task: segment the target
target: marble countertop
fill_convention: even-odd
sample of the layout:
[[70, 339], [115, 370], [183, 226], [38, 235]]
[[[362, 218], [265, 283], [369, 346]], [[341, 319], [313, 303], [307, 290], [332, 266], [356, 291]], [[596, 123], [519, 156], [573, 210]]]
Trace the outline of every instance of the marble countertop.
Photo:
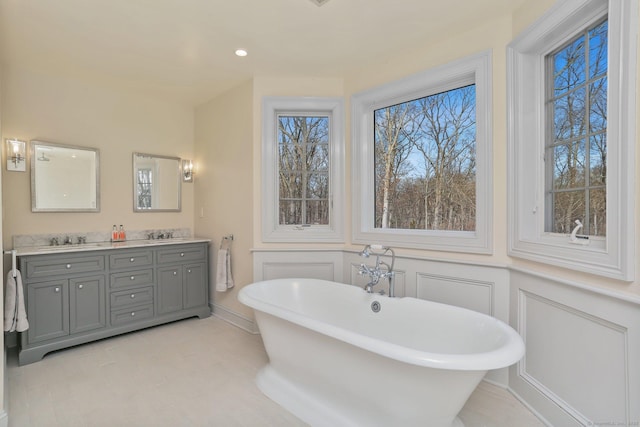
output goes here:
[[53, 254], [102, 250], [108, 250], [122, 248], [135, 248], [156, 246], [182, 244], [208, 242], [212, 239], [192, 237], [189, 238], [178, 238], [147, 240], [130, 240], [122, 242], [113, 242], [109, 241], [103, 242], [90, 242], [82, 244], [75, 244], [52, 246], [26, 246], [14, 248], [17, 250], [16, 256]]

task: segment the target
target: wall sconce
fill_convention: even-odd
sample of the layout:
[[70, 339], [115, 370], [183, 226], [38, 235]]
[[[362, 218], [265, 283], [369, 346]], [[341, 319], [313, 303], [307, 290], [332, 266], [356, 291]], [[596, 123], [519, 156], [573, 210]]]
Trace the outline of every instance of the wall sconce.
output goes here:
[[182, 167], [183, 181], [186, 182], [193, 182], [194, 178], [193, 164], [191, 160], [187, 160], [183, 159], [182, 162]]
[[26, 171], [26, 142], [15, 139], [6, 139], [7, 167], [7, 171]]

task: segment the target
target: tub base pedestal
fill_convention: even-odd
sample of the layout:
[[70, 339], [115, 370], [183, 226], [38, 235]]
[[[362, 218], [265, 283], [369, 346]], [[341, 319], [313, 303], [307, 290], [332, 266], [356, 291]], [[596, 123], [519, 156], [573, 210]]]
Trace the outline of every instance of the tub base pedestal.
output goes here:
[[[315, 397], [310, 393], [293, 384], [281, 375], [271, 366], [271, 365], [267, 365], [260, 370], [256, 377], [256, 384], [262, 393], [299, 418], [313, 427], [333, 427], [337, 426], [352, 427], [359, 427], [362, 425], [360, 420], [355, 420], [340, 413], [330, 406]], [[456, 417], [450, 427], [464, 427], [464, 423], [457, 417]]]

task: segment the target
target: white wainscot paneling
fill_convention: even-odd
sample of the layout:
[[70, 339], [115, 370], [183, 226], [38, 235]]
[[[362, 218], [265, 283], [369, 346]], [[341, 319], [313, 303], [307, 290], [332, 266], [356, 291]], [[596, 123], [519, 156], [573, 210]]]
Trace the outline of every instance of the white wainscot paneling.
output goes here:
[[416, 280], [416, 294], [418, 298], [466, 308], [489, 315], [494, 315], [493, 303], [494, 299], [493, 291], [494, 287], [494, 283], [467, 279], [441, 276], [423, 273], [418, 273]]
[[513, 390], [536, 411], [552, 425], [564, 426], [639, 425], [640, 359], [640, 311], [636, 304], [608, 297], [546, 278], [516, 271], [512, 273], [513, 293], [511, 297], [512, 313], [525, 342], [526, 355], [512, 372], [510, 383]]
[[273, 262], [263, 264], [263, 276], [264, 280], [270, 280], [270, 279], [299, 277], [329, 280], [334, 281], [333, 264], [329, 263], [316, 262], [302, 263]]
[[[528, 351], [520, 370], [521, 376], [585, 424], [592, 420], [625, 420], [627, 411], [626, 404], [627, 398], [626, 379], [628, 375], [626, 360], [627, 329], [623, 327], [537, 295], [521, 291], [520, 316], [522, 320], [524, 337]], [[580, 387], [576, 387], [575, 380], [580, 378]]]
[[282, 278], [310, 278], [342, 282], [342, 255], [340, 251], [311, 251], [299, 250], [297, 251], [266, 251], [262, 252], [256, 251], [254, 254], [254, 281], [268, 280]]

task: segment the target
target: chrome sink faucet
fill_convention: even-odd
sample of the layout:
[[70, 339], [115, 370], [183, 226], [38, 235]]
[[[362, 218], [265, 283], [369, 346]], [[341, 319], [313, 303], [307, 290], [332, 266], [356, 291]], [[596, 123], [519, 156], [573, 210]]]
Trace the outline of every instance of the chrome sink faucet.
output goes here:
[[[364, 258], [368, 258], [372, 255], [375, 255], [376, 259], [375, 266], [371, 267], [363, 263], [360, 266], [358, 271], [360, 275], [365, 275], [369, 276], [370, 280], [364, 287], [364, 290], [369, 293], [373, 293], [373, 287], [377, 285], [381, 279], [387, 279], [389, 282], [389, 297], [395, 297], [394, 284], [393, 278], [395, 273], [393, 269], [395, 261], [395, 254], [392, 248], [379, 245], [368, 245], [358, 254]], [[392, 257], [391, 258], [390, 264], [380, 259], [384, 256]], [[379, 291], [383, 294], [385, 292]]]

